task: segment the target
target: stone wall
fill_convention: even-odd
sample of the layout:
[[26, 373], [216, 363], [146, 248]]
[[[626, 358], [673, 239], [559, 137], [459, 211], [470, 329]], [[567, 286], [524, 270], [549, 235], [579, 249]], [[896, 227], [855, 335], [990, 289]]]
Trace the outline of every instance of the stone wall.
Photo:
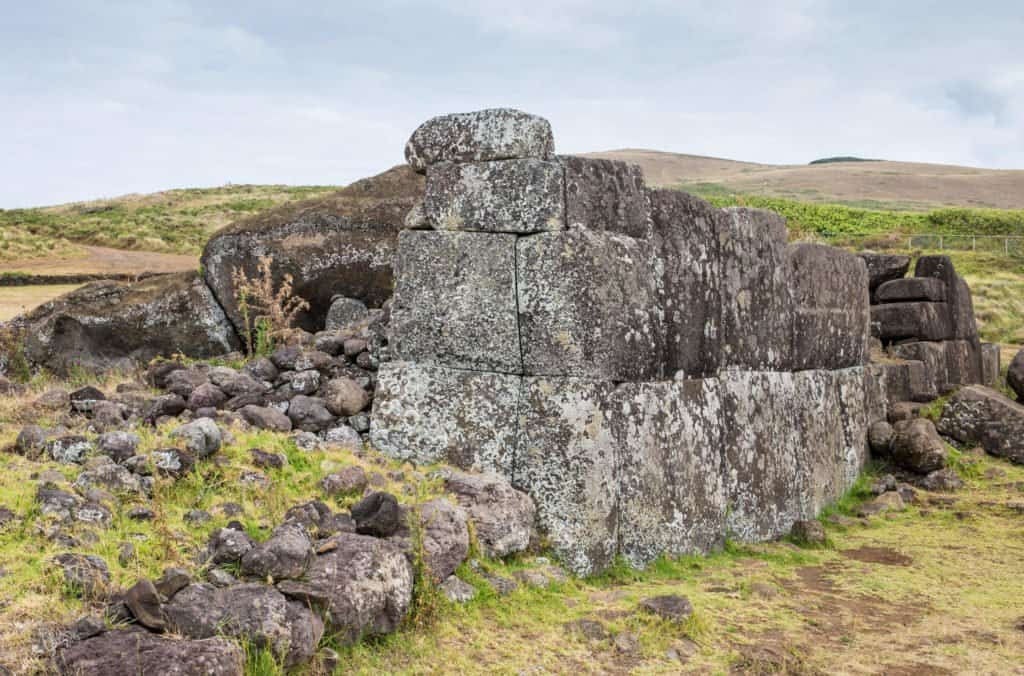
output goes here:
[[371, 428], [372, 443], [383, 452], [422, 463], [439, 461], [499, 473], [534, 496], [541, 526], [563, 562], [579, 574], [598, 572], [620, 555], [636, 566], [662, 555], [710, 551], [730, 536], [751, 542], [779, 537], [798, 519], [812, 517], [853, 483], [865, 459], [867, 425], [885, 414], [885, 372], [868, 367], [869, 279], [866, 263], [852, 254], [816, 244], [788, 244], [784, 219], [774, 213], [744, 208], [719, 209], [680, 191], [646, 189], [638, 168], [615, 161], [556, 156], [548, 122], [520, 111], [494, 110], [432, 119], [414, 133], [406, 149], [410, 165], [426, 174], [425, 196], [413, 229], [400, 233], [390, 333], [391, 361], [381, 365]]

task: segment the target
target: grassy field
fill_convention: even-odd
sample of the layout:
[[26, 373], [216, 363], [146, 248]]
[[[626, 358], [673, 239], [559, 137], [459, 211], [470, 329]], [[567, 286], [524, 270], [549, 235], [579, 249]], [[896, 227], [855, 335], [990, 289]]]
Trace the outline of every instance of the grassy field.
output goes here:
[[[907, 511], [863, 520], [854, 517], [874, 474], [866, 474], [852, 491], [822, 517], [830, 540], [824, 548], [801, 548], [788, 542], [754, 545], [729, 544], [717, 554], [660, 560], [642, 572], [621, 566], [593, 579], [573, 579], [544, 588], [525, 586], [498, 598], [471, 564], [464, 564], [459, 574], [479, 589], [477, 600], [455, 607], [434, 594], [404, 629], [385, 639], [344, 647], [325, 637], [323, 644], [342, 651], [341, 673], [369, 674], [676, 673], [904, 674], [1015, 673], [1024, 658], [1024, 589], [1019, 585], [1024, 546], [1024, 469], [967, 452], [955, 465], [969, 486], [953, 497], [923, 493]], [[264, 540], [289, 506], [310, 499], [328, 500], [334, 509], [348, 507], [356, 497], [326, 498], [317, 485], [323, 475], [351, 464], [379, 474], [404, 503], [436, 497], [440, 488], [429, 467], [412, 468], [367, 452], [358, 454], [338, 448], [313, 453], [301, 451], [284, 435], [234, 430], [232, 441], [213, 458], [199, 461], [195, 472], [182, 480], [158, 479], [149, 507], [156, 513], [150, 522], [127, 519], [127, 509], [143, 501], [124, 494], [107, 501], [114, 517], [108, 529], [78, 525], [67, 532], [83, 541], [78, 551], [103, 557], [110, 569], [114, 586], [127, 586], [177, 564], [200, 576], [194, 556], [214, 529], [237, 517], [254, 539]], [[20, 520], [0, 533], [0, 661], [18, 673], [33, 673], [44, 664], [31, 648], [38, 638], [87, 613], [97, 613], [102, 605], [67, 587], [48, 561], [63, 549], [45, 534], [50, 521], [39, 513], [33, 499], [41, 472], [66, 491], [81, 468], [4, 454], [0, 476], [0, 505], [13, 510]], [[31, 404], [52, 382], [41, 378], [21, 397], [0, 397], [0, 443], [9, 444], [26, 421], [51, 426], [62, 421]], [[637, 610], [644, 597], [670, 593], [687, 595], [696, 610], [691, 619], [679, 624], [660, 620]], [[250, 447], [283, 454], [288, 460], [281, 470], [263, 470], [271, 484], [261, 489], [239, 480], [253, 470]], [[480, 569], [504, 576], [543, 564], [542, 551], [505, 561], [479, 560]], [[169, 445], [168, 428], [140, 431], [143, 452]], [[267, 676], [285, 673], [264, 654], [255, 654], [246, 673]], [[191, 509], [209, 510], [215, 519], [202, 527], [185, 523], [184, 514]], [[601, 635], [589, 640], [572, 627], [580, 619], [596, 623]], [[109, 373], [99, 385], [109, 393], [128, 375]], [[229, 518], [218, 508], [229, 501], [242, 505], [243, 515]], [[136, 554], [122, 561], [118, 555], [123, 542], [133, 542]], [[297, 673], [319, 674], [315, 666]]]
[[30, 209], [0, 210], [0, 263], [45, 258], [75, 258], [83, 255], [81, 244], [141, 251], [197, 255], [212, 232], [238, 219], [288, 202], [320, 196], [338, 190], [332, 186], [230, 185], [217, 188], [172, 190], [146, 195], [131, 195], [110, 199]]

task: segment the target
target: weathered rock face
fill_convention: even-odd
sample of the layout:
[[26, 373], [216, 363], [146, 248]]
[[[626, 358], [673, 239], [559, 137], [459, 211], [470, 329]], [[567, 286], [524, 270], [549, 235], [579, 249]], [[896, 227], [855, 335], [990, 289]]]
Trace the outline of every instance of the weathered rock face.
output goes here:
[[558, 160], [564, 169], [565, 183], [565, 221], [570, 228], [584, 228], [614, 232], [639, 239], [649, 238], [652, 234], [651, 201], [645, 187], [641, 167], [620, 161], [569, 156], [560, 156]]
[[1024, 402], [1024, 350], [1020, 350], [1012, 359], [1007, 372], [1007, 382], [1011, 389], [1016, 393], [1018, 401]]
[[398, 232], [408, 211], [423, 192], [423, 179], [406, 167], [396, 167], [377, 176], [358, 181], [326, 198], [286, 205], [240, 222], [218, 232], [208, 243], [201, 258], [205, 280], [239, 333], [244, 326], [231, 273], [237, 268], [256, 278], [261, 256], [271, 256], [274, 284], [280, 284], [286, 274], [293, 277], [293, 292], [310, 303], [310, 309], [299, 318], [300, 327], [313, 331], [323, 328], [327, 313], [336, 295], [357, 299], [372, 307], [379, 307], [392, 293], [392, 263]]
[[423, 172], [430, 166], [440, 162], [468, 162], [531, 158], [548, 159], [553, 156], [554, 142], [550, 124], [543, 118], [513, 109], [490, 109], [435, 117], [421, 125], [412, 135], [405, 147], [406, 161], [413, 170]]
[[961, 442], [979, 444], [990, 454], [1005, 458], [1019, 464], [1024, 464], [1024, 406], [991, 389], [981, 386], [969, 386], [961, 389], [952, 397], [943, 410], [938, 425], [940, 432]]
[[516, 248], [519, 324], [524, 372], [528, 375], [580, 376], [613, 380], [647, 380], [661, 378], [664, 372], [664, 339], [661, 274], [662, 262], [650, 243], [612, 233], [579, 229], [519, 238]]
[[452, 232], [406, 231], [400, 236], [399, 259], [400, 272], [391, 313], [390, 346], [395, 358], [454, 368], [512, 373], [522, 373], [522, 359], [517, 319], [516, 294], [516, 238], [512, 235]]
[[483, 552], [490, 557], [502, 557], [526, 550], [530, 543], [536, 511], [533, 501], [528, 495], [511, 487], [507, 481], [494, 474], [477, 475], [454, 472], [444, 480], [446, 490], [452, 493], [473, 523], [477, 539]]
[[91, 370], [100, 370], [147, 361], [159, 355], [169, 356], [177, 352], [198, 358], [222, 355], [239, 348], [240, 344], [232, 326], [209, 290], [195, 272], [187, 272], [151, 278], [134, 284], [119, 282], [97, 282], [85, 286], [36, 308], [23, 317], [26, 333], [26, 354], [31, 362], [63, 375], [76, 365]]
[[948, 453], [946, 447], [939, 436], [933, 423], [928, 419], [919, 418], [897, 422], [894, 427], [895, 434], [893, 439], [891, 452], [895, 461], [903, 468], [920, 474], [925, 474], [943, 468]]
[[562, 165], [557, 162], [529, 159], [465, 164], [447, 162], [431, 166], [427, 174], [423, 208], [427, 223], [439, 229], [484, 232], [506, 232], [523, 234], [562, 229], [565, 225], [565, 191]]
[[903, 278], [909, 269], [910, 257], [905, 255], [878, 254], [878, 253], [865, 252], [858, 255], [866, 262], [869, 278], [869, 287], [872, 303], [876, 302], [875, 293], [879, 286], [891, 280]]
[[785, 220], [773, 212], [737, 207], [723, 210], [720, 235], [722, 317], [721, 322], [721, 366], [752, 369], [787, 370], [792, 364], [793, 326], [793, 297], [788, 275]]
[[[1000, 345], [995, 343], [981, 343], [981, 384], [990, 387], [995, 387], [1001, 371], [1001, 354]], [[1024, 359], [1022, 359], [1022, 367], [1024, 367]], [[1017, 399], [1021, 399], [1019, 393]]]
[[915, 265], [915, 277], [939, 279], [945, 285], [946, 301], [949, 307], [952, 334], [949, 338], [977, 341], [977, 332], [970, 290], [963, 278], [956, 273], [951, 260], [948, 256], [934, 255], [919, 257]]
[[513, 456], [518, 436], [517, 414], [520, 397], [520, 378], [511, 375], [458, 370], [400, 362], [384, 363], [379, 372], [370, 435], [371, 441], [377, 449], [394, 457], [410, 459], [420, 463], [446, 462], [462, 468], [496, 472], [505, 476], [512, 476]]
[[838, 369], [864, 364], [870, 331], [867, 270], [861, 259], [840, 249], [816, 244], [802, 243], [789, 246], [788, 257], [794, 302], [794, 323], [793, 368], [798, 370], [819, 368]]
[[884, 283], [876, 290], [876, 297], [880, 303], [919, 301], [946, 302], [946, 285], [942, 280], [932, 277], [913, 277], [892, 280]]
[[140, 674], [165, 674], [169, 676], [239, 676], [243, 675], [244, 653], [239, 645], [221, 637], [199, 640], [176, 640], [159, 637], [144, 631], [130, 630], [107, 631], [87, 640], [73, 643], [58, 654], [57, 661], [59, 673], [69, 676], [84, 674], [103, 674], [107, 676], [136, 676]]
[[952, 339], [953, 332], [949, 317], [949, 306], [945, 303], [914, 301], [883, 304], [871, 306], [871, 319], [875, 335], [884, 341], [891, 341], [917, 338], [921, 340], [940, 341]]
[[681, 371], [687, 376], [696, 377], [714, 374], [719, 366], [719, 344], [721, 311], [719, 236], [721, 212], [705, 201], [677, 190], [652, 190], [650, 194], [653, 224], [661, 243], [663, 263], [665, 267], [664, 286], [666, 375]]
[[893, 346], [892, 351], [895, 356], [908, 361], [918, 361], [924, 363], [924, 369], [934, 387], [936, 395], [947, 394], [954, 385], [950, 383], [946, 361], [947, 357], [944, 344], [940, 342], [920, 342], [904, 343]]

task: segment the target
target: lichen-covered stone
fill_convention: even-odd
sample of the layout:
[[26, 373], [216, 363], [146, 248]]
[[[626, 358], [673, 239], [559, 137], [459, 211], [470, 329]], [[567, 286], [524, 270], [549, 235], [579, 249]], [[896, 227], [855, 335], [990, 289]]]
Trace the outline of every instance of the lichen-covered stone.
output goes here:
[[661, 256], [664, 263], [664, 302], [666, 342], [665, 346], [666, 376], [681, 371], [687, 376], [696, 377], [714, 374], [718, 367], [721, 307], [719, 241], [721, 212], [705, 201], [678, 190], [649, 190], [654, 229], [661, 246]]
[[639, 166], [616, 160], [590, 158], [575, 156], [559, 156], [559, 161], [564, 168], [565, 180], [565, 217], [568, 227], [610, 231], [642, 239], [652, 236], [651, 203], [646, 190], [642, 171]]
[[724, 543], [726, 504], [721, 463], [722, 431], [721, 404], [717, 379], [621, 385], [612, 395], [612, 407], [623, 419], [614, 429], [618, 437], [618, 550], [633, 566], [642, 567], [662, 554], [675, 556], [707, 552]]
[[793, 369], [837, 369], [857, 366], [866, 361], [867, 342], [870, 334], [870, 313], [867, 270], [861, 258], [840, 249], [812, 243], [801, 243], [789, 246], [788, 257], [794, 302], [794, 324]]
[[602, 570], [612, 563], [617, 553], [618, 531], [618, 468], [620, 447], [613, 428], [619, 418], [613, 404], [615, 386], [612, 382], [567, 378], [525, 378], [522, 415], [523, 425], [522, 444], [515, 467], [514, 484], [531, 495], [536, 503], [538, 522], [563, 564], [576, 575], [587, 575]]
[[517, 242], [517, 270], [519, 323], [524, 373], [530, 375], [576, 376], [614, 380], [639, 381], [660, 379], [664, 372], [664, 334], [661, 281], [663, 264], [652, 243], [612, 233], [587, 230], [570, 230], [522, 237]]
[[793, 324], [793, 299], [786, 258], [786, 220], [774, 212], [738, 207], [724, 209], [720, 233], [722, 319], [721, 324], [721, 366], [752, 369], [787, 370], [792, 365]]
[[983, 386], [975, 385], [961, 388], [947, 403], [942, 412], [938, 424], [938, 430], [943, 434], [963, 443], [979, 444], [990, 454], [1007, 459], [1018, 464], [1024, 464], [1024, 405], [1013, 401], [996, 391]]
[[914, 301], [876, 305], [871, 307], [871, 324], [872, 334], [885, 342], [909, 339], [932, 341], [949, 340], [953, 335], [948, 304], [923, 301]]
[[998, 380], [1001, 368], [1000, 364], [1001, 358], [1001, 353], [999, 344], [995, 343], [981, 343], [981, 384], [993, 388]]
[[931, 277], [912, 277], [893, 280], [884, 283], [876, 290], [876, 299], [880, 303], [919, 301], [946, 302], [946, 285], [942, 280]]
[[498, 108], [440, 116], [430, 119], [414, 131], [405, 148], [406, 161], [413, 170], [423, 172], [428, 167], [440, 162], [469, 162], [531, 158], [548, 159], [553, 156], [554, 142], [550, 123], [543, 118], [514, 109]]
[[418, 463], [446, 462], [461, 468], [495, 472], [511, 477], [518, 434], [518, 420], [521, 380], [518, 376], [450, 369], [407, 362], [389, 362], [381, 366], [371, 422], [370, 439], [376, 449], [395, 458], [408, 459]]
[[390, 348], [395, 358], [454, 368], [511, 373], [522, 373], [516, 302], [516, 237], [512, 235], [457, 232], [407, 231], [401, 234], [399, 242], [399, 275], [391, 311]]
[[500, 232], [523, 234], [563, 229], [565, 225], [565, 190], [562, 165], [553, 161], [527, 159], [463, 164], [448, 162], [432, 165], [427, 173], [423, 207], [428, 222], [437, 229], [496, 233]]
[[149, 361], [155, 357], [179, 353], [198, 358], [218, 356], [239, 349], [240, 343], [231, 324], [207, 287], [194, 271], [150, 278], [136, 283], [106, 281], [89, 284], [34, 309], [22, 318], [26, 331], [25, 350], [29, 361], [65, 376], [72, 367], [100, 371], [115, 367], [128, 367]]
[[85, 674], [102, 674], [106, 676], [137, 676], [141, 674], [161, 674], [167, 676], [242, 676], [246, 656], [241, 647], [229, 640], [219, 637], [197, 640], [176, 640], [158, 636], [142, 630], [125, 629], [105, 632], [85, 640], [71, 643], [59, 651], [56, 659], [58, 673], [68, 676], [79, 676]]
[[310, 307], [296, 318], [300, 328], [316, 332], [324, 328], [327, 313], [337, 295], [358, 299], [370, 307], [380, 307], [393, 291], [392, 260], [405, 214], [423, 192], [423, 179], [404, 166], [354, 183], [326, 197], [284, 205], [236, 223], [216, 233], [205, 247], [201, 260], [206, 281], [238, 332], [244, 334], [244, 322], [238, 303], [239, 294], [232, 274], [238, 269], [251, 278], [259, 277], [260, 257], [270, 257], [273, 283], [278, 289], [287, 274], [293, 280], [293, 293], [307, 301]]

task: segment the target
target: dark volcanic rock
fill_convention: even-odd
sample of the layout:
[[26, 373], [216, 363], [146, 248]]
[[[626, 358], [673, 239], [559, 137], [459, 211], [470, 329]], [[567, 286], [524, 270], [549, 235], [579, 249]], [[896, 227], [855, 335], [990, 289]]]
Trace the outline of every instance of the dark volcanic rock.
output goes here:
[[920, 340], [934, 341], [949, 340], [953, 335], [948, 304], [922, 301], [912, 301], [871, 306], [872, 334], [884, 341], [900, 340], [913, 338]]
[[943, 255], [926, 255], [918, 258], [915, 264], [915, 277], [931, 277], [942, 281], [945, 286], [951, 326], [950, 338], [968, 340], [977, 342], [977, 331], [970, 289], [963, 278], [956, 273], [951, 258]]
[[240, 646], [224, 638], [211, 638], [203, 640], [176, 640], [159, 637], [144, 631], [132, 630], [109, 631], [87, 640], [75, 642], [57, 654], [58, 673], [68, 676], [91, 674], [110, 676], [138, 676], [142, 674], [161, 674], [165, 676], [239, 676], [243, 675], [244, 653]]
[[309, 432], [321, 432], [329, 428], [335, 422], [335, 418], [327, 408], [324, 399], [302, 395], [298, 395], [291, 399], [287, 414], [292, 423], [292, 428]]
[[665, 595], [648, 598], [641, 602], [640, 608], [645, 611], [659, 616], [664, 619], [676, 622], [680, 622], [688, 618], [693, 612], [693, 607], [688, 598], [678, 595]]
[[154, 631], [163, 631], [166, 627], [166, 621], [161, 606], [160, 595], [153, 583], [148, 580], [141, 580], [125, 592], [123, 600], [138, 623]]
[[54, 562], [62, 568], [64, 580], [70, 591], [80, 594], [88, 599], [96, 599], [106, 592], [110, 582], [110, 574], [105, 562], [97, 556], [72, 553], [63, 553], [54, 557]]
[[356, 533], [381, 537], [392, 536], [401, 526], [400, 512], [397, 500], [393, 495], [383, 492], [375, 492], [370, 494], [351, 507], [350, 511], [356, 524]]
[[413, 585], [412, 567], [399, 546], [386, 540], [361, 535], [344, 533], [331, 538], [319, 547], [322, 552], [311, 564], [304, 579], [283, 581], [276, 586], [282, 593], [305, 604], [310, 604], [326, 612], [332, 630], [338, 632], [342, 640], [353, 642], [363, 637], [390, 633], [397, 629], [409, 609]]
[[1024, 350], [1020, 350], [1012, 359], [1007, 371], [1007, 382], [1010, 387], [1016, 394], [1018, 401], [1024, 402]]
[[1024, 465], [1024, 405], [1013, 401], [994, 390], [981, 386], [969, 386], [961, 389], [949, 400], [941, 414], [938, 427], [942, 433], [960, 442], [980, 444], [988, 453]]
[[515, 489], [506, 481], [496, 475], [477, 475], [453, 471], [445, 480], [445, 489], [453, 494], [474, 525], [474, 530], [480, 546], [487, 557], [501, 558], [513, 553], [524, 551], [529, 545], [533, 531], [536, 510], [533, 501], [527, 494]]
[[241, 572], [245, 575], [258, 578], [271, 577], [275, 580], [298, 578], [303, 575], [313, 555], [312, 545], [305, 528], [296, 524], [285, 523], [276, 528], [269, 539], [256, 545], [241, 557]]
[[244, 406], [239, 409], [239, 413], [245, 421], [257, 428], [280, 432], [288, 432], [292, 430], [292, 421], [288, 416], [273, 408], [258, 406], [249, 404]]
[[616, 160], [589, 158], [574, 156], [560, 156], [558, 159], [565, 172], [565, 201], [566, 225], [571, 228], [585, 227], [594, 230], [606, 230], [642, 239], [652, 236], [651, 201], [645, 186], [642, 170], [639, 166]]
[[895, 433], [892, 443], [892, 457], [902, 468], [921, 474], [927, 474], [943, 467], [948, 453], [932, 422], [921, 417], [913, 420], [897, 422], [894, 427]]
[[931, 277], [911, 277], [886, 282], [879, 287], [876, 292], [877, 302], [882, 303], [917, 301], [946, 302], [946, 285], [942, 280]]
[[237, 350], [240, 344], [233, 329], [207, 287], [194, 271], [154, 277], [134, 284], [106, 281], [89, 284], [34, 309], [24, 317], [27, 330], [26, 353], [30, 361], [65, 376], [73, 365], [96, 371], [148, 361], [159, 355], [169, 355], [182, 351], [193, 357], [211, 357]]
[[872, 297], [872, 302], [875, 301], [875, 290], [885, 282], [904, 277], [909, 269], [910, 257], [905, 255], [880, 254], [871, 252], [865, 252], [858, 255], [866, 262], [869, 278], [869, 287]]
[[309, 302], [311, 308], [299, 317], [299, 326], [311, 331], [321, 330], [333, 299], [338, 294], [358, 299], [370, 307], [379, 307], [392, 293], [392, 259], [398, 231], [402, 226], [405, 215], [422, 193], [423, 180], [407, 167], [396, 167], [377, 176], [358, 181], [327, 197], [282, 206], [229, 226], [216, 234], [206, 246], [201, 259], [206, 281], [236, 328], [243, 326], [232, 275], [233, 270], [240, 269], [251, 278], [257, 276], [260, 256], [269, 256], [275, 285], [279, 285], [286, 274], [292, 276], [294, 293]]

